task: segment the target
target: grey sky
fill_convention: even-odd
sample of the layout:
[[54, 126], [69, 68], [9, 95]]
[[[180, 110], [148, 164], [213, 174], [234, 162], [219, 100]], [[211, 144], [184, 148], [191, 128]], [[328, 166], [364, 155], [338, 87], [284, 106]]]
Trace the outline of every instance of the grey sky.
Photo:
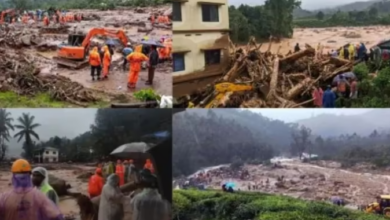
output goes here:
[[[90, 125], [94, 123], [96, 109], [32, 109], [27, 109], [21, 108], [19, 109], [6, 109], [11, 113], [14, 120], [14, 124], [18, 124], [17, 118], [23, 114], [21, 113], [29, 113], [35, 117], [35, 122], [41, 124], [36, 130], [41, 140], [46, 140], [54, 136], [73, 138], [77, 136], [90, 129]], [[17, 133], [17, 129], [11, 133], [13, 134]]]
[[311, 118], [313, 116], [324, 114], [347, 115], [355, 115], [364, 113], [369, 111], [373, 109], [247, 109], [245, 110], [249, 110], [253, 112], [260, 113], [265, 116], [270, 118], [273, 119], [281, 120], [287, 122], [294, 122], [303, 119]]
[[[314, 10], [318, 9], [329, 8], [341, 5], [359, 1], [360, 0], [328, 0], [324, 1], [316, 0], [301, 0], [302, 4], [301, 3], [301, 8], [309, 10]], [[245, 4], [253, 6], [256, 5], [260, 5], [264, 4], [265, 0], [228, 0], [229, 5], [235, 5], [237, 6], [241, 4]]]

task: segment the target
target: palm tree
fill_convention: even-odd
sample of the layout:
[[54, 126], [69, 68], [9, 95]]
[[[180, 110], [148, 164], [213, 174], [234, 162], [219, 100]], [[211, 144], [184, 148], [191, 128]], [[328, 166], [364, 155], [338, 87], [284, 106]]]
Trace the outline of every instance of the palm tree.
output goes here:
[[14, 130], [14, 128], [12, 124], [13, 118], [11, 117], [11, 113], [6, 111], [6, 109], [0, 109], [0, 162], [5, 156], [5, 152], [7, 148], [5, 141], [9, 141], [10, 135], [10, 130]]
[[38, 135], [34, 130], [36, 128], [40, 126], [40, 124], [36, 123], [34, 123], [35, 116], [32, 116], [28, 113], [23, 113], [22, 116], [21, 116], [17, 119], [20, 124], [16, 125], [14, 125], [16, 128], [20, 130], [20, 131], [13, 136], [16, 138], [18, 137], [18, 143], [23, 137], [25, 141], [24, 143], [24, 147], [25, 153], [28, 158], [32, 158], [33, 156], [33, 145], [32, 136], [39, 140], [39, 136]]

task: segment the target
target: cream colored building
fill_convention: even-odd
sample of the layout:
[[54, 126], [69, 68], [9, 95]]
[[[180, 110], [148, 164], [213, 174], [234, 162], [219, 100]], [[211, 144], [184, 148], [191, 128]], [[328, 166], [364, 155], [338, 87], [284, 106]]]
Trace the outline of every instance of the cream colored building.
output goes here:
[[173, 61], [174, 59], [173, 88], [175, 97], [187, 94], [203, 86], [222, 74], [226, 67], [226, 63], [228, 59], [229, 33], [229, 25], [228, 4], [227, 0], [173, 0], [173, 10], [172, 14], [173, 26]]

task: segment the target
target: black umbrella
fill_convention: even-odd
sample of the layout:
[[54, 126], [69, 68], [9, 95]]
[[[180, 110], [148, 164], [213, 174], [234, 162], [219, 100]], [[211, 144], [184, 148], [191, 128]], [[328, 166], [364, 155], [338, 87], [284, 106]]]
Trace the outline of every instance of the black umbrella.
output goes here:
[[151, 45], [158, 47], [165, 47], [165, 46], [158, 42], [153, 40], [144, 40], [140, 42], [142, 43], [140, 44], [146, 45], [148, 45], [153, 46]]

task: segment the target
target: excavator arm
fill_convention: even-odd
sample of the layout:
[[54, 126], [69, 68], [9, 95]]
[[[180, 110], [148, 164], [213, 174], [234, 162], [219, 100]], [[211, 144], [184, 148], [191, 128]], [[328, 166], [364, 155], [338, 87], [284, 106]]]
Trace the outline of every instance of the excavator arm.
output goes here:
[[[68, 40], [70, 45], [66, 45], [60, 46], [57, 55], [55, 59], [59, 64], [75, 68], [80, 68], [78, 67], [83, 64], [80, 63], [85, 63], [85, 58], [86, 58], [89, 45], [92, 38], [99, 35], [119, 39], [125, 46], [128, 42], [127, 36], [123, 30], [119, 30], [100, 28], [95, 28], [91, 30], [87, 34], [82, 41], [80, 46], [76, 46], [73, 40]], [[81, 35], [69, 35], [69, 39], [73, 39]], [[81, 61], [77, 64], [76, 61]]]
[[15, 12], [15, 9], [8, 9], [3, 11], [2, 10], [0, 20], [0, 24], [3, 24], [5, 22], [5, 18], [7, 14], [11, 14]]
[[205, 108], [212, 108], [217, 107], [226, 96], [227, 95], [231, 93], [242, 91], [247, 91], [254, 90], [254, 86], [245, 84], [238, 84], [226, 82], [222, 83], [220, 83], [215, 85], [214, 90], [211, 94], [204, 99], [200, 104], [201, 106], [205, 106]]

